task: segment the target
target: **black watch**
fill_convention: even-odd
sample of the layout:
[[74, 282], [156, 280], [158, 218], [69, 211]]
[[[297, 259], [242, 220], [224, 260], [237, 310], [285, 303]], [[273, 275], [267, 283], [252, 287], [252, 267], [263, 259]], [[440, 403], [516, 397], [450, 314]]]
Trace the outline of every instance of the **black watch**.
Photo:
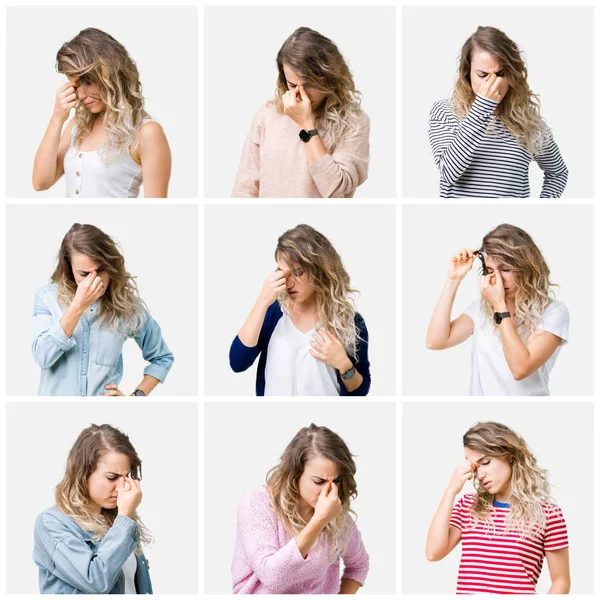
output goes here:
[[510, 318], [512, 313], [508, 312], [495, 312], [494, 315], [494, 320], [496, 324], [497, 325], [501, 325], [500, 324], [504, 318]]
[[146, 396], [146, 393], [143, 391], [139, 389], [136, 389], [134, 393], [135, 396]]
[[356, 371], [354, 366], [352, 366], [352, 367], [342, 374], [343, 373], [340, 373], [340, 377], [344, 380], [348, 380], [352, 378], [355, 375]]
[[310, 130], [308, 131], [304, 129], [303, 129], [299, 132], [299, 136], [302, 141], [306, 143], [310, 141], [311, 137], [318, 135], [318, 130], [316, 129]]

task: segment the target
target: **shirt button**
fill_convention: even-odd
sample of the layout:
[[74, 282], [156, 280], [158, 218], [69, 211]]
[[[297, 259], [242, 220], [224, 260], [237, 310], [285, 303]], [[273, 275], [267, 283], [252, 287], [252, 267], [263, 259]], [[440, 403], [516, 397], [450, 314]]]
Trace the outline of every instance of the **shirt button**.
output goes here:
[[85, 395], [82, 391], [81, 396], [85, 396]]
[[77, 173], [76, 171], [76, 176], [80, 177], [80, 175], [81, 175], [79, 171]]
[[83, 154], [81, 152], [79, 155], [79, 158], [82, 158]]
[[77, 188], [75, 191], [75, 194], [79, 195], [79, 191]]
[[87, 332], [87, 329], [85, 328], [82, 330], [85, 332]]
[[87, 350], [83, 349], [83, 353], [86, 353], [86, 351]]
[[86, 375], [86, 373], [84, 372], [82, 372], [82, 375]]

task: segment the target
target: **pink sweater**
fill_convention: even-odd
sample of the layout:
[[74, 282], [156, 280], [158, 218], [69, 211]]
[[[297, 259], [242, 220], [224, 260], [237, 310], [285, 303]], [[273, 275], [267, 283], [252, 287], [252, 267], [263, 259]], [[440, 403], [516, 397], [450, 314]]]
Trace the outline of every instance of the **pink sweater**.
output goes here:
[[331, 153], [326, 154], [316, 163], [309, 166], [304, 145], [298, 136], [300, 127], [286, 115], [277, 112], [273, 103], [268, 103], [256, 113], [246, 140], [233, 190], [232, 197], [247, 198], [267, 197], [276, 198], [291, 198], [352, 197], [357, 187], [367, 179], [369, 162], [369, 142], [370, 122], [368, 116], [361, 109], [358, 131], [350, 131]]
[[[270, 497], [266, 487], [244, 494], [239, 504], [236, 542], [232, 564], [233, 592], [249, 594], [338, 594], [340, 589], [340, 560], [330, 556], [328, 539], [323, 535], [303, 559], [295, 540], [291, 537], [270, 504]], [[342, 557], [345, 568], [342, 578], [349, 578], [363, 585], [369, 569], [369, 559], [357, 528], [353, 523], [347, 548]]]

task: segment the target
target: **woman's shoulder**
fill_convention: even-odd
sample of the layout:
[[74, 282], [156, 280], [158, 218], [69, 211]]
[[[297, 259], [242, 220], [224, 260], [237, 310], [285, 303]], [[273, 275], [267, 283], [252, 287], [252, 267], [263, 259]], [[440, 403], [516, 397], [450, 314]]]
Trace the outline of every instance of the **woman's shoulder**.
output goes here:
[[473, 493], [468, 493], [464, 495], [457, 501], [456, 505], [461, 507], [464, 508], [470, 508], [475, 502], [475, 494]]
[[439, 120], [447, 118], [455, 118], [455, 114], [451, 104], [451, 100], [449, 99], [438, 100], [431, 106], [430, 113], [430, 120]]
[[266, 510], [272, 511], [270, 495], [265, 485], [261, 487], [251, 490], [243, 494], [239, 502], [239, 511], [248, 514], [254, 514], [258, 511], [262, 512]]
[[544, 310], [544, 317], [548, 317], [550, 315], [557, 315], [562, 314], [568, 317], [569, 313], [568, 308], [564, 302], [554, 299], [550, 299], [547, 304]]
[[35, 529], [43, 528], [47, 533], [55, 534], [62, 531], [66, 532], [71, 531], [75, 528], [80, 529], [75, 520], [61, 511], [57, 506], [53, 506], [42, 511], [37, 517], [35, 523]]
[[58, 293], [58, 286], [55, 282], [50, 284], [47, 284], [42, 286], [38, 289], [36, 293], [36, 297], [41, 298], [45, 296], [50, 296], [56, 298]]
[[364, 318], [361, 313], [357, 312], [355, 312], [354, 317], [354, 322], [356, 326], [359, 330], [362, 329], [366, 329], [366, 322]]

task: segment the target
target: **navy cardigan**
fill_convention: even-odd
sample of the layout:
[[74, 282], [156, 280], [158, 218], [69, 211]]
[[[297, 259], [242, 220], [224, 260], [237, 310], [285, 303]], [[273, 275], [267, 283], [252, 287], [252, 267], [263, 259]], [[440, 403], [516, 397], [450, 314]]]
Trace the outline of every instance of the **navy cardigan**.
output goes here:
[[[260, 354], [256, 380], [256, 396], [264, 396], [265, 386], [265, 371], [269, 341], [274, 330], [283, 313], [277, 300], [268, 307], [262, 326], [257, 345], [253, 347], [248, 347], [243, 344], [237, 335], [233, 341], [229, 353], [230, 366], [234, 372], [241, 372], [247, 370], [255, 361], [256, 357]], [[352, 361], [356, 370], [362, 375], [363, 380], [360, 386], [352, 392], [348, 392], [344, 386], [338, 371], [337, 378], [340, 384], [340, 395], [361, 396], [366, 396], [369, 392], [371, 380], [370, 373], [370, 366], [368, 358], [368, 333], [365, 322], [361, 315], [355, 313], [355, 323], [358, 329], [360, 339], [358, 343], [356, 360]]]

